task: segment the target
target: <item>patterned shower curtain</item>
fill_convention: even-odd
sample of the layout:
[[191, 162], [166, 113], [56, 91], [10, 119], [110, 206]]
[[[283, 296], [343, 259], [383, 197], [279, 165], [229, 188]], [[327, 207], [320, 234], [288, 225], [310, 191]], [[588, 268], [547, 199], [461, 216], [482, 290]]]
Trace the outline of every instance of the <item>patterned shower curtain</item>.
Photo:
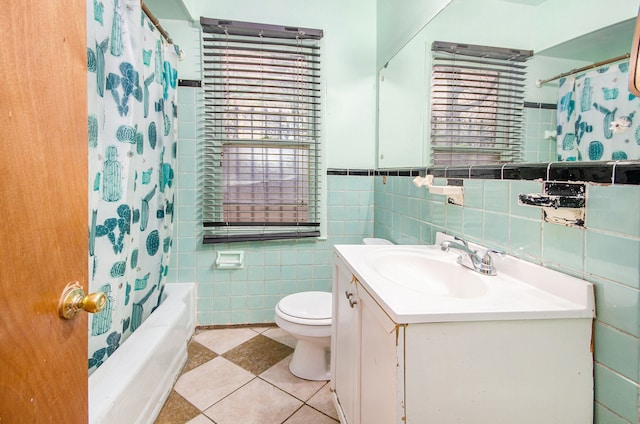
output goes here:
[[89, 373], [99, 367], [160, 303], [167, 273], [172, 234], [174, 196], [173, 183], [176, 148], [176, 127], [177, 107], [176, 92], [178, 55], [175, 46], [167, 44], [142, 11], [139, 0], [87, 0], [88, 84], [89, 200], [89, 291], [104, 291], [108, 297], [107, 307], [99, 313], [89, 316]]
[[557, 149], [559, 161], [630, 160], [640, 159], [640, 99], [629, 92], [628, 85], [629, 62], [624, 62], [609, 67], [605, 67], [572, 77], [561, 79], [559, 88], [557, 114]]

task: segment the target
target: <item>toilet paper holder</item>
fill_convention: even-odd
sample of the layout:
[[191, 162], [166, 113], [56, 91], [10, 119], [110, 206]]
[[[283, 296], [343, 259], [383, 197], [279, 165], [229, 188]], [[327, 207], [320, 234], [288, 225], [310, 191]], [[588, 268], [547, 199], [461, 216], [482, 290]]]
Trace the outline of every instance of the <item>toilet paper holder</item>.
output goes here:
[[453, 204], [461, 206], [463, 205], [463, 186], [447, 185], [442, 186], [433, 184], [434, 179], [434, 175], [426, 175], [426, 177], [421, 177], [419, 176], [413, 179], [413, 184], [417, 187], [428, 187], [429, 193], [446, 196], [446, 202], [449, 204]]
[[543, 219], [547, 222], [561, 224], [568, 226], [579, 227], [584, 227], [585, 215], [586, 191], [586, 187], [584, 183], [575, 183], [555, 182], [545, 181], [543, 185], [543, 193], [523, 194], [518, 194], [518, 203], [523, 206], [541, 207], [543, 211]]
[[221, 269], [239, 269], [243, 268], [244, 262], [244, 251], [217, 251], [216, 254], [215, 264], [216, 268]]

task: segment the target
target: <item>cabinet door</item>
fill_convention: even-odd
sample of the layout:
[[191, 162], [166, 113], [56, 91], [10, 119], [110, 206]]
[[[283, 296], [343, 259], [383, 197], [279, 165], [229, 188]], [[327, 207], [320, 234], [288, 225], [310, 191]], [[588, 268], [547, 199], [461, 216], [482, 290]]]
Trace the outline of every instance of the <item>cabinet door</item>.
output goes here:
[[400, 423], [404, 422], [404, 397], [402, 380], [404, 376], [402, 359], [401, 355], [403, 351], [401, 344], [404, 340], [404, 327], [396, 325], [385, 313], [361, 285], [358, 292], [359, 300], [361, 332], [360, 379], [361, 389], [360, 396], [361, 424], [378, 424]]
[[337, 407], [338, 413], [342, 415], [347, 424], [356, 424], [360, 422], [359, 415], [359, 372], [358, 359], [360, 350], [359, 319], [357, 288], [352, 274], [340, 260], [336, 258], [334, 268], [333, 291], [333, 311], [331, 361], [331, 386], [338, 403]]

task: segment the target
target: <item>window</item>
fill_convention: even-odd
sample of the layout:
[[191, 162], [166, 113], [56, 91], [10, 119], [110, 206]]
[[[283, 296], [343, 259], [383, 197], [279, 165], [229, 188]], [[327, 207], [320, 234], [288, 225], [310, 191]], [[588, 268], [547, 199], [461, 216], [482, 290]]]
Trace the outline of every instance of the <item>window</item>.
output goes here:
[[432, 46], [433, 62], [431, 88], [431, 145], [432, 161], [434, 165], [468, 165], [512, 162], [521, 160], [522, 142], [521, 128], [524, 103], [524, 82], [526, 71], [525, 61], [532, 55], [532, 51], [450, 43], [435, 41]]
[[320, 53], [321, 30], [298, 28], [201, 18], [203, 34], [203, 76], [205, 116], [203, 210], [204, 243], [315, 237], [319, 236], [321, 156], [320, 118], [321, 108]]

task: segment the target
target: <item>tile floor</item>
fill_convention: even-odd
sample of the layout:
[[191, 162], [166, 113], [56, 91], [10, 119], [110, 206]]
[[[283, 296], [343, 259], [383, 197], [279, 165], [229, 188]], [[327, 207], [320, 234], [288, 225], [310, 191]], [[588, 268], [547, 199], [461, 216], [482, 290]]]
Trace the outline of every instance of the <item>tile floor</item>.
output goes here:
[[277, 327], [244, 328], [197, 330], [189, 344], [188, 360], [155, 423], [164, 424], [337, 424], [338, 419], [330, 394], [328, 381], [309, 381], [297, 378], [290, 373], [288, 367], [296, 340]]

